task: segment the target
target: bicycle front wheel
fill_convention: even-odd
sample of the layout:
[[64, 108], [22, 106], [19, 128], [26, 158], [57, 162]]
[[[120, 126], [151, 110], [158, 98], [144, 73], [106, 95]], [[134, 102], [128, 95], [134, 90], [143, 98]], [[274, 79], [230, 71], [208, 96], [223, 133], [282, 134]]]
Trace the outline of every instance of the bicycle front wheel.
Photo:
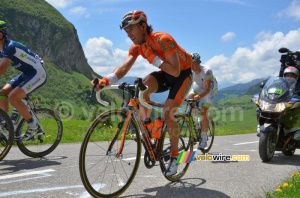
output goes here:
[[13, 125], [9, 117], [6, 112], [1, 109], [0, 110], [0, 161], [7, 155], [13, 143], [14, 134]]
[[[40, 125], [40, 129], [31, 139], [27, 140], [17, 140], [17, 144], [20, 150], [26, 155], [30, 157], [42, 157], [47, 155], [51, 153], [58, 145], [62, 137], [63, 132], [63, 128], [62, 123], [58, 115], [52, 110], [44, 108], [39, 108], [34, 112], [38, 119], [35, 121]], [[20, 137], [26, 133], [27, 127], [27, 122], [23, 118], [19, 124], [16, 133], [16, 137]]]
[[116, 197], [122, 194], [129, 186], [133, 180], [137, 172], [140, 161], [141, 151], [140, 131], [136, 122], [132, 117], [128, 117], [127, 111], [123, 110], [109, 110], [99, 115], [93, 122], [86, 133], [86, 134], [81, 146], [80, 153], [79, 167], [81, 179], [87, 191], [94, 197]]
[[[214, 139], [215, 131], [215, 125], [213, 120], [210, 116], [209, 118], [209, 125], [207, 133], [207, 145], [204, 149], [200, 149], [203, 154], [208, 153], [212, 147]], [[201, 142], [201, 141], [203, 135], [201, 130], [201, 140], [200, 138], [199, 143]]]
[[[178, 166], [177, 173], [171, 176], [166, 176], [164, 173], [167, 167], [170, 160], [171, 148], [170, 137], [166, 127], [164, 127], [164, 131], [162, 134], [161, 140], [160, 155], [161, 153], [160, 160], [160, 167], [162, 172], [166, 179], [170, 181], [177, 181], [181, 179], [184, 175], [189, 167], [190, 164], [184, 162], [179, 164]], [[194, 142], [192, 130], [189, 120], [189, 119], [186, 115], [180, 114], [178, 114], [174, 116], [179, 126], [179, 141], [178, 148], [179, 152], [182, 152], [193, 151]]]

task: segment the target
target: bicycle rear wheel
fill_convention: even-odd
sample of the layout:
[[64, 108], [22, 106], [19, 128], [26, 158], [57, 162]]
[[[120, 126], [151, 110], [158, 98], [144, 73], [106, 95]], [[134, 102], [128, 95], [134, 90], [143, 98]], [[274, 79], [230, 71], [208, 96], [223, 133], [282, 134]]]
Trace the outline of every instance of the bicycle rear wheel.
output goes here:
[[14, 133], [13, 125], [9, 117], [6, 112], [1, 109], [0, 110], [0, 161], [7, 155], [13, 143]]
[[[35, 115], [39, 118], [35, 121], [41, 126], [41, 130], [30, 139], [28, 140], [17, 140], [17, 144], [20, 150], [26, 155], [33, 158], [46, 156], [52, 152], [58, 145], [62, 137], [63, 132], [63, 128], [62, 123], [58, 115], [52, 110], [44, 108], [40, 108], [35, 110]], [[27, 127], [27, 122], [23, 118], [19, 124], [16, 133], [16, 137], [20, 137], [26, 133]]]
[[[94, 197], [116, 197], [122, 194], [129, 186], [133, 180], [137, 172], [140, 161], [141, 151], [140, 131], [136, 122], [132, 117], [126, 122], [128, 115], [127, 111], [123, 110], [109, 110], [99, 115], [93, 122], [87, 131], [84, 139], [82, 143], [80, 151], [79, 168], [81, 179], [87, 191]], [[135, 137], [131, 135], [135, 133]]]
[[[177, 181], [181, 179], [184, 175], [189, 167], [190, 163], [180, 163], [178, 166], [177, 173], [171, 176], [166, 176], [164, 173], [168, 165], [170, 159], [171, 149], [171, 145], [169, 137], [169, 134], [165, 125], [163, 134], [162, 132], [160, 152], [161, 155], [159, 160], [160, 162], [160, 167], [162, 172], [166, 179], [170, 181]], [[179, 144], [178, 146], [179, 152], [193, 151], [194, 142], [192, 130], [189, 120], [189, 119], [186, 115], [180, 114], [178, 114], [174, 116], [179, 126], [180, 133], [179, 140]]]
[[[212, 147], [214, 139], [215, 131], [215, 125], [213, 120], [210, 116], [209, 118], [209, 125], [207, 133], [207, 145], [204, 149], [200, 149], [203, 154], [208, 153]], [[200, 144], [202, 137], [202, 130], [200, 131], [201, 133], [201, 139], [199, 141]]]

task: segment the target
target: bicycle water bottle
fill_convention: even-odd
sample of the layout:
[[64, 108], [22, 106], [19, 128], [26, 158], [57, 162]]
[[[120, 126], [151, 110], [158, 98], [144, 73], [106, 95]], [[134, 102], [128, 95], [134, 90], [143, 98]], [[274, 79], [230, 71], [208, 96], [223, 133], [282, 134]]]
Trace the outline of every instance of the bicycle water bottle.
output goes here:
[[197, 119], [195, 122], [195, 129], [197, 130], [201, 128], [201, 120], [202, 119], [198, 118]]
[[10, 118], [14, 125], [15, 124], [17, 123], [19, 119], [19, 115], [18, 111], [14, 108], [13, 110]]
[[156, 119], [154, 125], [153, 130], [151, 136], [151, 138], [159, 139], [161, 135], [163, 124], [164, 123], [160, 117]]
[[150, 131], [151, 133], [153, 126], [153, 122], [152, 124], [151, 118], [147, 118], [143, 120], [143, 122], [146, 128], [147, 129], [149, 134], [150, 134]]

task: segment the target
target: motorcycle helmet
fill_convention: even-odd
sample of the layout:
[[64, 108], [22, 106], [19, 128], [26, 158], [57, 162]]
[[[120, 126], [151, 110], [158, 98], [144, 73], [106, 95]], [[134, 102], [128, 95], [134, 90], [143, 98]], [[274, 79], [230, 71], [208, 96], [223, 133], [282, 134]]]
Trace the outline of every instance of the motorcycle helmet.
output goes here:
[[5, 39], [7, 38], [7, 34], [8, 28], [5, 22], [4, 21], [0, 21], [0, 32], [2, 32]]
[[200, 56], [198, 53], [191, 53], [193, 63], [194, 62], [200, 61], [201, 63]]
[[295, 77], [295, 79], [298, 79], [299, 75], [299, 72], [297, 68], [293, 67], [288, 67], [284, 70], [283, 75], [285, 78], [286, 74], [293, 74]]
[[131, 11], [126, 13], [123, 17], [120, 27], [120, 29], [123, 29], [130, 25], [134, 24], [138, 24], [139, 22], [143, 20], [144, 21], [147, 23], [147, 19], [146, 15], [143, 11], [137, 10], [135, 11]]

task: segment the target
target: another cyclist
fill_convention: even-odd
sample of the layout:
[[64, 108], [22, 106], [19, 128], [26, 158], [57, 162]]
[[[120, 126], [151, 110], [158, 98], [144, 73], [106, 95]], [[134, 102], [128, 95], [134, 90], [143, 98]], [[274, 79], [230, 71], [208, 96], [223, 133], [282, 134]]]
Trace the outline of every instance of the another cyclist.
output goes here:
[[46, 83], [46, 72], [44, 68], [41, 63], [41, 58], [36, 54], [32, 52], [25, 46], [21, 43], [11, 40], [7, 38], [8, 31], [8, 27], [4, 21], [0, 21], [0, 75], [4, 74], [10, 65], [16, 69], [22, 72], [22, 73], [10, 80], [0, 91], [0, 108], [7, 112], [9, 111], [9, 106], [8, 102], [10, 102], [20, 114], [28, 123], [28, 127], [26, 132], [22, 139], [26, 140], [30, 139], [39, 128], [29, 111], [22, 101], [22, 99], [26, 97], [26, 95], [32, 92]]
[[[193, 83], [191, 91], [189, 95], [189, 99], [193, 99], [197, 101], [199, 103], [201, 99], [202, 101], [201, 111], [202, 123], [202, 133], [203, 137], [201, 142], [199, 142], [198, 150], [199, 149], [204, 149], [207, 145], [207, 134], [209, 123], [208, 117], [209, 109], [211, 106], [213, 102], [214, 97], [218, 90], [218, 85], [215, 77], [214, 76], [212, 70], [204, 66], [200, 65], [201, 61], [200, 59], [200, 55], [197, 53], [193, 53], [191, 54], [193, 62], [191, 67], [192, 69], [193, 79]], [[191, 112], [194, 114], [195, 116], [195, 112]]]
[[[165, 175], [169, 176], [176, 174], [178, 165], [176, 163], [179, 153], [178, 149], [179, 135], [179, 128], [174, 116], [175, 113], [184, 100], [191, 86], [191, 68], [192, 61], [191, 57], [184, 49], [180, 47], [172, 36], [166, 33], [160, 32], [153, 32], [152, 26], [147, 24], [147, 17], [143, 11], [130, 11], [124, 15], [120, 28], [125, 30], [128, 36], [132, 41], [133, 43], [130, 48], [128, 56], [125, 61], [110, 74], [104, 78], [100, 80], [99, 84], [106, 85], [114, 84], [120, 79], [125, 76], [135, 62], [139, 55], [148, 60], [149, 63], [161, 70], [149, 74], [143, 79], [143, 83], [148, 86], [148, 90], [144, 93], [144, 97], [146, 100], [150, 100], [150, 94], [155, 92], [157, 93], [166, 91], [170, 89], [169, 95], [164, 105], [163, 114], [167, 127], [170, 136], [170, 140], [172, 149], [171, 154], [171, 159]], [[141, 107], [141, 114], [143, 119], [146, 120], [150, 118], [151, 112], [144, 107]], [[99, 90], [99, 85], [95, 90]]]

